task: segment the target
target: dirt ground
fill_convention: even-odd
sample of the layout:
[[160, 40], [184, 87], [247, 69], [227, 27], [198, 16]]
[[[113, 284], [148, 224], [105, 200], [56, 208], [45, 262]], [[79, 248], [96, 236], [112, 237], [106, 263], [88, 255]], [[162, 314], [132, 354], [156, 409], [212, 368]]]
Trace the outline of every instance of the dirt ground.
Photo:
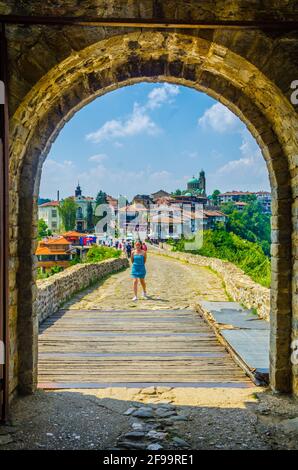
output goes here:
[[[275, 396], [269, 392], [259, 388], [242, 389], [228, 388], [221, 389], [152, 387], [144, 389], [115, 388], [92, 390], [81, 390], [39, 391], [34, 395], [16, 400], [12, 408], [12, 419], [10, 425], [0, 427], [0, 449], [148, 449], [150, 445], [161, 446], [155, 448], [174, 449], [298, 449], [298, 427], [296, 431], [286, 429], [284, 425], [298, 416], [298, 403], [289, 398]], [[144, 409], [150, 412], [147, 417], [134, 416], [131, 410], [139, 410], [144, 413]], [[164, 410], [167, 416], [163, 415], [157, 410]]]

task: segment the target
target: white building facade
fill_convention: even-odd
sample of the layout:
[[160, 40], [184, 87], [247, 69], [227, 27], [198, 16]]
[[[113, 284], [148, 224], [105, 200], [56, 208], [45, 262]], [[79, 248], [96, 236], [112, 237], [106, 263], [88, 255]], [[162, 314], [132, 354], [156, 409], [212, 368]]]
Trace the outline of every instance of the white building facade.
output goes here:
[[62, 221], [60, 216], [58, 206], [59, 208], [59, 201], [51, 201], [46, 203], [45, 203], [38, 206], [38, 219], [43, 219], [51, 231], [55, 232], [60, 230]]

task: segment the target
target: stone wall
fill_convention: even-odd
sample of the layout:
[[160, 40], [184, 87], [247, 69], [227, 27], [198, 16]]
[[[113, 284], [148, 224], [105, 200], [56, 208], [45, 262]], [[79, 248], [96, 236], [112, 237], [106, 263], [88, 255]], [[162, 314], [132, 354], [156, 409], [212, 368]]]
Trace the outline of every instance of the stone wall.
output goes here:
[[163, 243], [162, 248], [151, 247], [149, 248], [162, 255], [169, 256], [193, 264], [201, 266], [207, 266], [214, 270], [221, 276], [226, 288], [228, 295], [234, 300], [244, 305], [249, 308], [253, 308], [257, 309], [259, 317], [263, 319], [269, 320], [270, 312], [270, 289], [262, 286], [256, 283], [239, 268], [230, 262], [214, 258], [210, 258], [198, 255], [194, 255], [190, 253], [176, 252], [171, 251], [171, 247]]
[[[64, 124], [76, 112], [93, 99], [117, 88], [143, 81], [164, 81], [192, 87], [222, 102], [245, 123], [259, 145], [267, 164], [272, 192], [272, 273], [271, 296], [271, 387], [281, 392], [298, 391], [298, 379], [297, 368], [290, 369], [291, 340], [298, 337], [298, 183], [298, 133], [297, 106], [291, 102], [291, 83], [298, 78], [297, 30], [288, 30], [279, 25], [277, 29], [230, 29], [222, 28], [202, 29], [152, 28], [64, 26], [10, 24], [5, 27], [8, 44], [8, 99], [10, 119], [9, 252], [9, 318], [10, 392], [17, 386], [25, 393], [34, 391], [37, 374], [37, 336], [35, 304], [35, 260], [34, 253], [37, 230], [36, 204], [42, 164], [51, 146]], [[170, 25], [173, 18], [178, 21], [255, 20], [297, 20], [297, 0], [236, 1], [208, 0], [203, 2], [176, 0], [110, 0], [74, 0], [50, 2], [22, 2], [15, 0], [0, 1], [0, 12], [27, 15], [88, 16], [114, 18], [162, 19], [164, 24]]]
[[128, 260], [124, 258], [106, 260], [98, 263], [86, 264], [78, 264], [69, 268], [46, 279], [37, 281], [37, 311], [39, 322], [41, 322], [57, 311], [62, 304], [70, 298], [75, 293], [107, 275], [118, 271], [123, 268], [128, 267]]

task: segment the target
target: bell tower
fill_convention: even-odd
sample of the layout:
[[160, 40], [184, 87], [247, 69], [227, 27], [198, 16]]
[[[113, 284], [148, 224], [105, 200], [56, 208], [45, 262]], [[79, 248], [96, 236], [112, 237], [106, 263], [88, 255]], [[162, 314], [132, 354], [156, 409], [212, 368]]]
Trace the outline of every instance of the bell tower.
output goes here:
[[75, 193], [75, 197], [78, 197], [82, 195], [81, 187], [80, 186], [78, 181], [78, 186], [76, 188]]
[[203, 169], [200, 171], [199, 178], [199, 188], [201, 192], [202, 195], [206, 196], [206, 179], [204, 170]]

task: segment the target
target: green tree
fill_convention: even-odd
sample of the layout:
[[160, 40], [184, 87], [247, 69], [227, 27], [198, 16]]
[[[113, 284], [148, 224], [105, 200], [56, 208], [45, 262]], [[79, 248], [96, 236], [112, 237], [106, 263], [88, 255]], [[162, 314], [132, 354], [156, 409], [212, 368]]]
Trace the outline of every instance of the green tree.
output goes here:
[[91, 202], [88, 202], [87, 207], [87, 230], [90, 231], [94, 229], [94, 223], [93, 210]]
[[250, 202], [247, 202], [247, 206], [245, 206], [243, 210], [239, 211], [232, 202], [222, 205], [222, 210], [228, 217], [226, 228], [228, 232], [232, 232], [244, 239], [259, 244], [268, 257], [270, 254], [271, 231], [270, 222], [270, 215], [263, 213], [262, 206], [257, 200], [252, 198]]
[[38, 222], [38, 240], [40, 240], [45, 237], [53, 235], [51, 229], [50, 231], [46, 223], [43, 219], [39, 219]]
[[77, 206], [73, 198], [70, 197], [65, 199], [60, 203], [59, 210], [59, 212], [61, 216], [63, 224], [64, 227], [66, 231], [71, 230], [73, 230], [75, 226], [76, 216]]
[[[248, 241], [241, 238], [233, 233], [226, 232], [223, 228], [218, 230], [208, 230], [204, 231], [203, 246], [195, 252], [190, 252], [193, 254], [197, 254], [208, 257], [212, 257], [227, 260], [237, 265], [256, 282], [269, 288], [271, 276], [270, 271], [270, 260], [264, 253], [259, 244]], [[185, 241], [181, 239], [172, 243], [174, 251], [184, 251]]]
[[[108, 204], [107, 198], [107, 194], [101, 190], [100, 190], [97, 195], [96, 198], [96, 207], [97, 207], [103, 204]], [[96, 214], [96, 208], [95, 211], [93, 215], [93, 227], [96, 227], [97, 223], [103, 218], [106, 217], [107, 213], [107, 211], [103, 211], [103, 213], [101, 216], [97, 215]], [[106, 230], [106, 225], [105, 227], [105, 232]]]
[[220, 193], [221, 195], [221, 191], [217, 189], [215, 190], [214, 190], [211, 196], [211, 199], [214, 206], [215, 204], [215, 206], [219, 204], [219, 199], [218, 197]]
[[99, 262], [106, 259], [113, 258], [119, 258], [121, 254], [121, 250], [118, 250], [111, 247], [93, 245], [88, 251], [85, 262], [88, 263], [92, 263]]
[[182, 193], [181, 189], [176, 189], [175, 192], [171, 193], [173, 194], [171, 195], [178, 196], [182, 195]]
[[246, 202], [253, 202], [257, 201], [257, 196], [254, 194], [246, 194], [248, 195], [244, 195], [240, 197], [241, 201]]
[[107, 194], [101, 190], [100, 190], [97, 195], [96, 198], [96, 204], [97, 206], [101, 204], [106, 204], [107, 202]]

